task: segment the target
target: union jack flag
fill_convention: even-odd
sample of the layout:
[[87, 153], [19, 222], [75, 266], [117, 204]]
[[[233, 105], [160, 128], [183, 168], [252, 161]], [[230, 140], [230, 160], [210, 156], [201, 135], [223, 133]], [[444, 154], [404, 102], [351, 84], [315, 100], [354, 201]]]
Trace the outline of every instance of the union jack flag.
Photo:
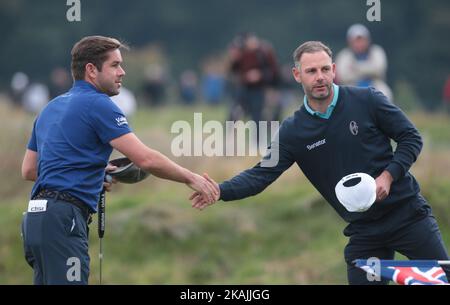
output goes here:
[[393, 281], [398, 284], [403, 285], [448, 285], [448, 280], [440, 264], [449, 264], [449, 261], [423, 260], [411, 260], [407, 261], [393, 260], [381, 260], [370, 258], [372, 259], [358, 259], [354, 261], [355, 265], [368, 273], [368, 279], [375, 280], [381, 278]]

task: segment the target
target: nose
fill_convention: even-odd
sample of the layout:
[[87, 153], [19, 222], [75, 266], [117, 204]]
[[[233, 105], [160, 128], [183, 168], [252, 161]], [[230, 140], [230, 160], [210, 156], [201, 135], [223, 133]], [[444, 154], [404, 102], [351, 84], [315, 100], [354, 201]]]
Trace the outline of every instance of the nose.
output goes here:
[[126, 73], [125, 70], [121, 67], [119, 67], [118, 72], [119, 76], [123, 76], [127, 74]]
[[319, 70], [316, 76], [316, 81], [320, 82], [324, 80], [324, 76], [322, 72], [320, 71]]
[[317, 78], [316, 76], [317, 80], [322, 80], [324, 78], [323, 75], [322, 71], [318, 71], [317, 74]]

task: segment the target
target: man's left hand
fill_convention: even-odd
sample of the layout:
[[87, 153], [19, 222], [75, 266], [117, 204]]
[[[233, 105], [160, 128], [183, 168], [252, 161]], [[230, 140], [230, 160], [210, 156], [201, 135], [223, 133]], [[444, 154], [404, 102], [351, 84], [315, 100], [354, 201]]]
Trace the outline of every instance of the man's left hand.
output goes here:
[[[110, 192], [112, 189], [112, 185], [117, 183], [117, 180], [114, 178], [113, 177], [111, 182], [106, 182], [106, 180], [103, 184], [104, 189], [108, 192]], [[108, 164], [105, 170], [107, 173], [113, 171], [117, 169], [117, 166], [111, 165], [113, 164]]]
[[382, 172], [380, 176], [379, 176], [375, 179], [376, 185], [376, 201], [380, 201], [385, 199], [389, 194], [391, 185], [393, 181], [391, 174], [387, 171], [386, 170]]

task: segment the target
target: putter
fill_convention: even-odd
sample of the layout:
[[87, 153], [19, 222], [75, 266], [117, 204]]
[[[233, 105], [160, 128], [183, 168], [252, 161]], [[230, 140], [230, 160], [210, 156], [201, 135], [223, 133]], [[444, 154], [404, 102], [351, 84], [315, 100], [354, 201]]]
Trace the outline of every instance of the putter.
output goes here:
[[[117, 169], [111, 172], [105, 173], [104, 182], [112, 183], [113, 177], [119, 182], [129, 184], [133, 184], [141, 181], [147, 178], [150, 174], [135, 166], [133, 162], [125, 157], [110, 160], [110, 164], [118, 167]], [[102, 271], [103, 251], [102, 240], [104, 236], [106, 223], [105, 214], [106, 205], [105, 198], [105, 189], [104, 186], [100, 195], [99, 200], [97, 208], [98, 218], [98, 228], [99, 244], [100, 248], [99, 253], [100, 273], [99, 280], [101, 286], [102, 284]]]
[[[102, 268], [103, 254], [103, 250], [102, 241], [104, 236], [105, 230], [105, 221], [106, 221], [105, 217], [106, 201], [105, 188], [103, 187], [102, 191], [99, 198], [98, 207], [98, 229], [99, 243], [100, 247], [99, 252], [100, 271], [99, 280], [101, 286], [102, 284]], [[104, 181], [110, 183], [112, 182], [112, 178], [110, 175], [106, 174], [105, 173], [105, 177]]]

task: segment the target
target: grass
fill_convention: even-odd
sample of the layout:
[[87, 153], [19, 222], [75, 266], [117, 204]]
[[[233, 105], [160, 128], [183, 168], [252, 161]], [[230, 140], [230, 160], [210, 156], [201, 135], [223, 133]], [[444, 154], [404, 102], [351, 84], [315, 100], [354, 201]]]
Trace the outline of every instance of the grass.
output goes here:
[[[264, 192], [258, 195], [238, 202], [219, 203], [203, 211], [192, 210], [187, 199], [191, 192], [187, 187], [151, 177], [143, 183], [135, 185], [121, 185], [107, 195], [107, 226], [104, 242], [103, 282], [111, 284], [346, 284], [346, 275], [343, 250], [347, 241], [342, 232], [345, 224], [320, 196], [294, 165]], [[32, 270], [24, 262], [20, 234], [20, 221], [32, 184], [20, 179], [20, 164], [34, 117], [15, 110], [0, 101], [0, 118], [4, 123], [0, 135], [1, 178], [0, 191], [2, 200], [0, 207], [0, 284], [32, 284]], [[411, 113], [411, 119], [418, 127], [426, 139], [424, 150], [412, 170], [421, 184], [424, 196], [430, 201], [441, 228], [446, 245], [450, 244], [450, 125], [447, 117], [438, 114]], [[147, 144], [170, 156], [170, 143], [174, 136], [169, 130], [175, 120], [193, 121], [193, 112], [203, 112], [203, 120], [225, 120], [226, 107], [211, 108], [205, 107], [188, 108], [177, 106], [172, 108], [143, 109], [131, 121], [136, 134]], [[206, 171], [219, 182], [256, 163], [259, 158], [239, 157], [229, 158], [171, 157], [175, 161], [199, 173]], [[91, 226], [90, 240], [91, 272], [90, 282], [95, 285], [99, 280], [98, 240], [95, 221]]]

